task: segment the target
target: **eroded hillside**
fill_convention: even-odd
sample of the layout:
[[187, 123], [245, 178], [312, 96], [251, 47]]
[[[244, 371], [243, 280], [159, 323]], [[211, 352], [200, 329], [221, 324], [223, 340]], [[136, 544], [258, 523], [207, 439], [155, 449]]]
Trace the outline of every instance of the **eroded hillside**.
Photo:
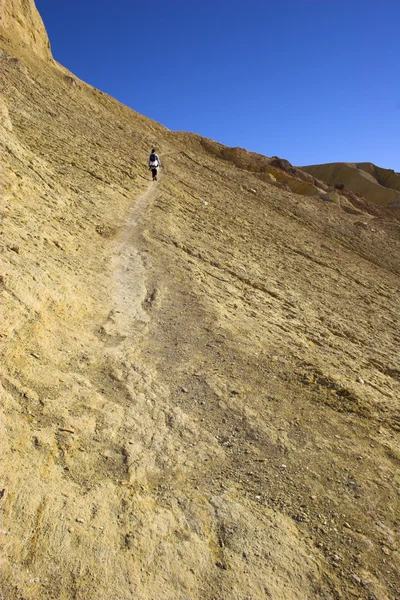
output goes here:
[[[399, 292], [399, 223], [350, 206], [343, 200], [325, 202], [326, 187], [316, 180], [283, 170], [278, 163], [259, 157], [257, 169], [244, 151], [228, 149], [195, 135], [171, 132], [76, 79], [42, 51], [48, 41], [31, 33], [39, 27], [33, 4], [5, 0], [8, 14], [17, 15], [23, 29], [3, 22], [0, 62], [3, 84], [0, 103], [1, 183], [1, 346], [0, 595], [5, 599], [151, 600], [367, 599], [394, 600], [399, 591]], [[155, 144], [164, 164], [160, 181], [151, 184], [145, 165], [151, 145]]]
[[332, 185], [340, 186], [344, 186], [350, 190], [363, 196], [375, 205], [383, 207], [392, 207], [397, 210], [392, 210], [392, 217], [398, 217], [398, 208], [400, 207], [400, 174], [388, 169], [381, 168], [371, 163], [330, 163], [326, 164], [303, 167], [303, 170], [309, 174], [325, 181]]

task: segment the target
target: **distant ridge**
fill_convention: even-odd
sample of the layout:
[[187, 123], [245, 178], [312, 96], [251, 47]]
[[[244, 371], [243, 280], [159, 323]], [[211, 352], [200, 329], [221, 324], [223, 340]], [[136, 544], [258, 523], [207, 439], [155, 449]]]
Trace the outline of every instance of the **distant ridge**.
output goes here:
[[370, 201], [379, 206], [388, 207], [400, 207], [400, 174], [392, 170], [379, 167], [371, 163], [366, 162], [362, 163], [343, 163], [337, 162], [317, 165], [313, 165], [302, 167], [304, 171], [332, 185], [339, 186], [343, 185], [346, 188], [355, 193], [360, 194]]

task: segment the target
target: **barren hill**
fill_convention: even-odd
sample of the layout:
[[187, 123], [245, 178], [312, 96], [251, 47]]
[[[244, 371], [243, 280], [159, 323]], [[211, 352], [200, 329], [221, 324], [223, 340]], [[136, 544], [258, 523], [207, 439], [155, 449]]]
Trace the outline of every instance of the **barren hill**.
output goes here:
[[400, 207], [400, 173], [395, 173], [393, 170], [380, 168], [371, 163], [329, 163], [327, 164], [315, 165], [302, 167], [302, 170], [332, 185], [344, 186], [353, 192], [363, 196], [376, 205], [385, 207], [387, 206]]
[[[41, 22], [32, 1], [3, 0], [0, 6], [1, 76], [0, 119], [1, 244], [0, 597], [5, 600], [228, 600], [395, 599], [400, 588], [399, 531], [399, 294], [400, 244], [398, 223], [339, 201], [326, 201], [326, 185], [278, 160], [251, 155], [240, 149], [229, 149], [193, 134], [171, 132], [75, 78], [52, 59]], [[163, 166], [161, 180], [151, 184], [145, 163], [153, 143], [161, 155]]]

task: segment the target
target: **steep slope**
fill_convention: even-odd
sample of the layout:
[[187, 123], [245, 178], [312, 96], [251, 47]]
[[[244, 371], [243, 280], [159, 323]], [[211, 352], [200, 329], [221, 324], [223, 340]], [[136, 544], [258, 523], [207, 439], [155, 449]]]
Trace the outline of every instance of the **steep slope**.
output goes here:
[[[312, 191], [324, 184], [288, 173], [294, 180], [312, 185], [299, 195], [267, 176], [271, 167], [279, 178], [283, 165], [258, 156], [258, 169], [243, 150], [225, 148], [193, 134], [171, 132], [76, 79], [47, 56], [27, 50], [22, 39], [33, 39], [30, 15], [35, 15], [33, 3], [23, 3], [27, 13], [17, 13], [24, 36], [2, 32], [0, 62], [4, 83], [0, 104], [1, 244], [1, 348], [0, 593], [5, 599], [162, 600], [358, 598], [394, 599], [399, 588], [399, 363], [399, 224], [364, 212], [347, 212], [339, 203], [323, 201]], [[164, 166], [160, 182], [151, 184], [146, 169], [147, 153], [153, 144], [160, 150]]]
[[400, 174], [388, 169], [384, 169], [376, 166], [371, 163], [327, 163], [329, 164], [314, 165], [302, 167], [302, 170], [332, 185], [343, 185], [354, 193], [358, 193], [365, 197], [371, 202], [379, 206], [400, 206]]

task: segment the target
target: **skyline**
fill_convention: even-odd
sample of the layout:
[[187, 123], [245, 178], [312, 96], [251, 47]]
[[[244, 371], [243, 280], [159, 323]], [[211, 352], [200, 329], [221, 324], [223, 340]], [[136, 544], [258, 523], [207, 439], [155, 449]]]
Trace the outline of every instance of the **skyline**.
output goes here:
[[167, 0], [152, 11], [143, 3], [136, 0], [119, 0], [115, 3], [71, 0], [35, 0], [48, 33], [54, 58], [80, 78], [142, 114], [173, 130], [190, 131], [230, 146], [238, 146], [269, 156], [277, 155], [298, 166], [330, 162], [369, 162], [400, 172], [400, 153], [396, 145], [400, 132], [400, 85], [396, 76], [399, 60], [397, 25], [400, 21], [400, 6], [392, 1], [383, 1], [379, 6], [379, 15], [375, 3], [356, 0], [327, 2], [289, 0], [278, 6], [270, 2], [253, 3], [236, 0], [193, 1]]

